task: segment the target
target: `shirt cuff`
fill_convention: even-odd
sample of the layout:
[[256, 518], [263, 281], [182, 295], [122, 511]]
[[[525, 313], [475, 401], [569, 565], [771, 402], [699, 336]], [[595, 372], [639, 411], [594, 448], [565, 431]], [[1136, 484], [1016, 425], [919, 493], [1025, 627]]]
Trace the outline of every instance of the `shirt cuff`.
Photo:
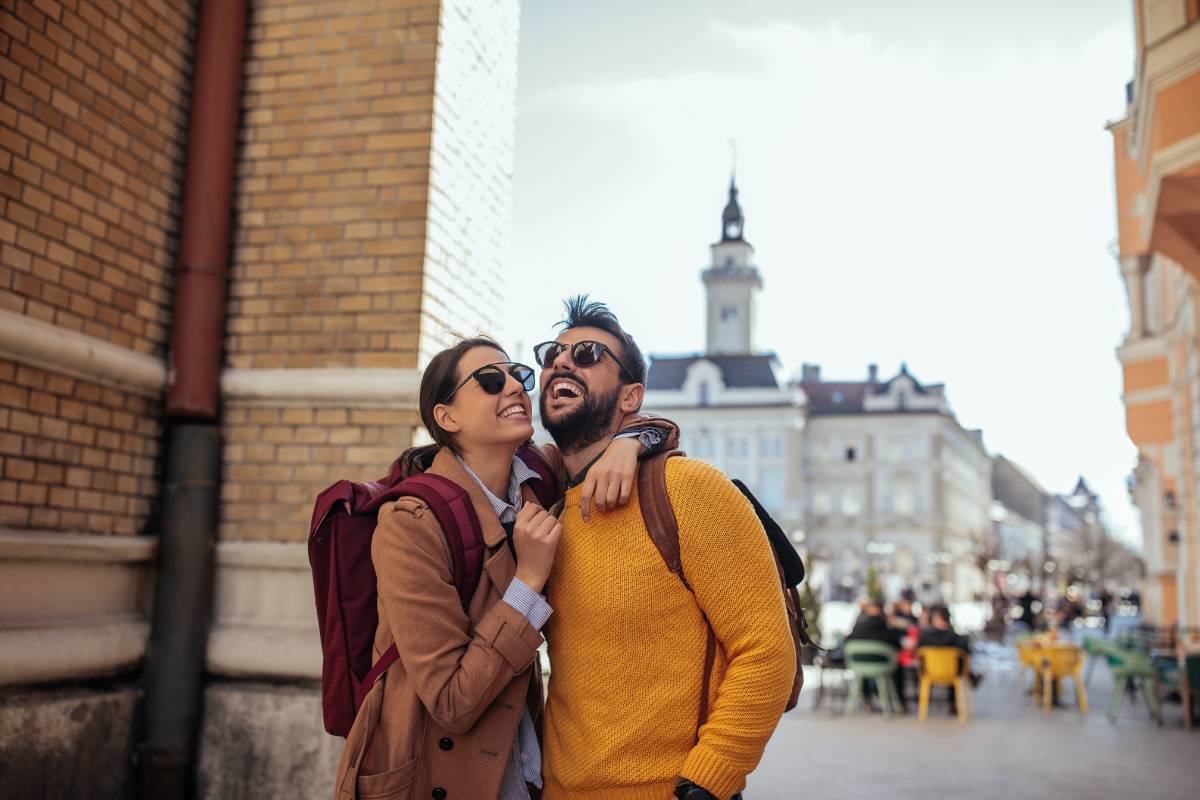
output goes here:
[[552, 608], [541, 595], [517, 578], [513, 578], [503, 597], [504, 601], [526, 618], [531, 626], [540, 631], [553, 613]]
[[633, 428], [627, 429], [618, 433], [614, 436], [614, 440], [619, 439], [637, 437], [644, 449], [645, 453], [654, 453], [663, 442], [665, 437], [661, 430], [655, 427], [648, 428]]

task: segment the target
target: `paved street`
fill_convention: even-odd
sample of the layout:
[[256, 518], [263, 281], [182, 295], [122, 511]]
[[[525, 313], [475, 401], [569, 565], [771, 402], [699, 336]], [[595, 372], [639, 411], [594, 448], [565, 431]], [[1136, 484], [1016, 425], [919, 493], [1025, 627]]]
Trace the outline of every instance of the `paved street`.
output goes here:
[[1150, 722], [1145, 705], [1127, 698], [1116, 726], [1109, 723], [1104, 714], [1113, 688], [1104, 665], [1098, 665], [1087, 693], [1091, 709], [1085, 718], [1076, 711], [1070, 688], [1063, 696], [1068, 708], [1045, 713], [1033, 708], [1031, 698], [1018, 688], [1015, 664], [1004, 650], [975, 661], [986, 677], [975, 697], [976, 715], [966, 727], [949, 717], [946, 701], [933, 703], [928, 723], [917, 721], [914, 706], [909, 716], [888, 721], [878, 715], [862, 712], [849, 719], [828, 710], [811, 711], [817, 676], [807, 677], [800, 708], [785, 716], [746, 792], [747, 800], [793, 800], [811, 797], [834, 797], [848, 800], [890, 798], [1109, 798], [1132, 797], [1142, 800], [1196, 797], [1200, 771], [1200, 730], [1185, 732], [1179, 705], [1168, 704], [1163, 729]]

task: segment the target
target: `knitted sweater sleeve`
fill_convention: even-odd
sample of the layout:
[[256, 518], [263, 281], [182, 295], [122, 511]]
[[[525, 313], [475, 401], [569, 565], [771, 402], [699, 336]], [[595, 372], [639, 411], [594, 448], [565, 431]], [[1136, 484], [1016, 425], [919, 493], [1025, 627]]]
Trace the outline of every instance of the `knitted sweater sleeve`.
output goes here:
[[678, 522], [683, 570], [729, 661], [708, 718], [680, 774], [722, 799], [744, 789], [745, 778], [757, 765], [782, 713], [794, 678], [795, 652], [788, 626], [780, 582], [767, 537], [750, 503], [721, 472], [706, 463], [677, 457], [668, 461], [667, 488]]

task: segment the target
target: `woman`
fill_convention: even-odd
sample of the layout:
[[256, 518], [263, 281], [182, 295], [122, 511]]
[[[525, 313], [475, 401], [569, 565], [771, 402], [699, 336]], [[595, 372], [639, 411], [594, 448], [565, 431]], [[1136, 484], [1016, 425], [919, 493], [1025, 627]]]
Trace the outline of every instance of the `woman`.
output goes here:
[[[421, 419], [436, 445], [406, 454], [411, 464], [434, 450], [428, 471], [454, 481], [467, 492], [478, 517], [487, 549], [480, 582], [465, 611], [453, 583], [449, 551], [434, 514], [415, 497], [382, 506], [371, 550], [378, 580], [379, 624], [374, 644], [376, 659], [395, 642], [400, 656], [365, 697], [347, 740], [335, 784], [337, 798], [468, 798], [472, 800], [527, 798], [540, 787], [540, 749], [535, 732], [542, 702], [539, 630], [552, 612], [540, 594], [550, 573], [561, 528], [556, 518], [539, 506], [525, 480], [533, 476], [514, 453], [532, 437], [530, 390], [535, 380], [532, 368], [512, 362], [493, 340], [467, 339], [435, 356], [423, 374], [419, 396]], [[621, 475], [631, 483], [641, 445], [635, 438], [616, 441], [597, 465], [602, 473]]]

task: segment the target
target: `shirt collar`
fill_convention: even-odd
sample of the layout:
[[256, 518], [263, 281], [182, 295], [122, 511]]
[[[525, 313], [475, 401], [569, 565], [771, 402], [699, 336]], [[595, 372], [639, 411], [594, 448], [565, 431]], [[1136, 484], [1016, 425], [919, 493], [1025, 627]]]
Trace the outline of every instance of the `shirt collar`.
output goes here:
[[526, 481], [539, 478], [538, 474], [531, 469], [517, 455], [513, 456], [506, 499], [498, 498], [462, 458], [455, 454], [455, 458], [483, 492], [485, 497], [499, 518], [507, 512], [514, 513], [520, 509], [523, 504], [521, 487]]

